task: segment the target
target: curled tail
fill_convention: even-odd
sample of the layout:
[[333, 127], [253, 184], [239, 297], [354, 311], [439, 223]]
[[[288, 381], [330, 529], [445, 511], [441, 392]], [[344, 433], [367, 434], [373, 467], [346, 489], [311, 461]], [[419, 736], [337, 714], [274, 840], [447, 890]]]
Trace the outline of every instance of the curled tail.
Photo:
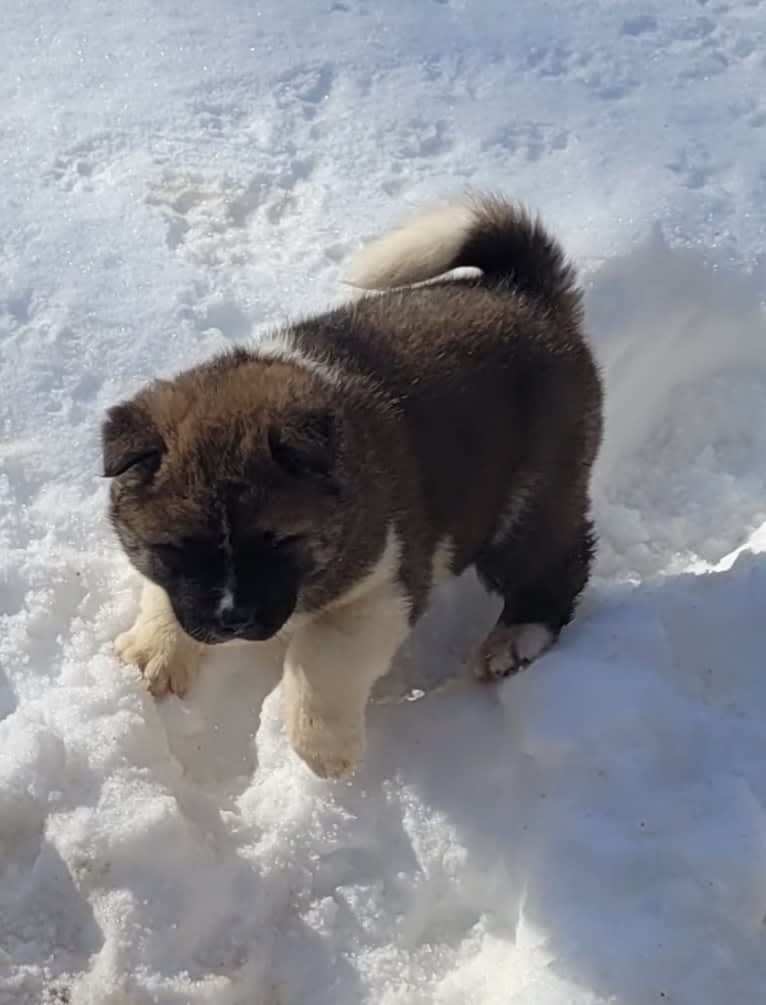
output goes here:
[[541, 299], [552, 308], [576, 309], [579, 301], [575, 272], [557, 241], [549, 235], [539, 220], [532, 217], [523, 209], [501, 198], [485, 196], [438, 208], [417, 217], [367, 246], [352, 261], [345, 280], [351, 285], [370, 290], [387, 290], [433, 279], [459, 267], [474, 267], [480, 269], [488, 283], [506, 283], [510, 288]]

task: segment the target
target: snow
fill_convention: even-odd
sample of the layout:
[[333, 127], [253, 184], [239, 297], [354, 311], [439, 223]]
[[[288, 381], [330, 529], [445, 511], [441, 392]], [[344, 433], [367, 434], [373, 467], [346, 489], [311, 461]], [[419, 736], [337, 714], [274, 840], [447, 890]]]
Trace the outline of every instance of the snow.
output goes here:
[[[766, 680], [764, 673], [766, 570], [766, 171], [766, 6], [759, 0], [609, 2], [289, 0], [201, 2], [4, 0], [0, 51], [0, 147], [3, 236], [0, 257], [0, 1003], [284, 1005], [620, 1005], [758, 1003], [766, 992]], [[106, 526], [97, 429], [104, 409], [150, 377], [171, 372], [279, 321], [341, 300], [340, 265], [351, 251], [422, 204], [466, 188], [499, 188], [540, 210], [574, 255], [587, 287], [588, 322], [607, 382], [607, 438], [595, 478], [595, 511], [602, 541], [597, 573], [577, 622], [531, 671], [492, 690], [472, 683], [465, 659], [496, 610], [470, 577], [445, 589], [371, 706], [368, 759], [349, 782], [317, 781], [286, 746], [274, 662], [245, 648], [217, 654], [188, 699], [155, 702], [111, 655], [110, 640], [131, 621], [138, 585]]]

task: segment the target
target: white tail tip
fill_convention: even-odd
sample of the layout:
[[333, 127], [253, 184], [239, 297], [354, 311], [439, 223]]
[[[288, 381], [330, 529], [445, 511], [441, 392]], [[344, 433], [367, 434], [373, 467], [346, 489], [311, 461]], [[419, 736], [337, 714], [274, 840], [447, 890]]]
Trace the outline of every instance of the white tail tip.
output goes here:
[[351, 259], [344, 280], [349, 285], [368, 290], [385, 290], [426, 281], [435, 278], [456, 267], [459, 254], [475, 221], [475, 213], [469, 205], [457, 203], [431, 210], [415, 218], [366, 246]]

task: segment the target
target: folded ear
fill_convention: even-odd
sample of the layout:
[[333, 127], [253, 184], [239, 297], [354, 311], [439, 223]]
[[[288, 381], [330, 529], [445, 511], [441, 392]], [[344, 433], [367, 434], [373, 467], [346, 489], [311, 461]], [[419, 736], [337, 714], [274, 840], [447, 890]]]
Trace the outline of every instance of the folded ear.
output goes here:
[[330, 480], [335, 464], [336, 456], [336, 424], [334, 416], [325, 410], [297, 414], [272, 425], [269, 431], [269, 445], [273, 459], [287, 473], [298, 476], [313, 476]]
[[147, 480], [155, 473], [160, 464], [166, 446], [155, 424], [143, 407], [134, 401], [128, 401], [109, 409], [102, 430], [103, 468], [105, 478], [115, 478], [131, 470]]

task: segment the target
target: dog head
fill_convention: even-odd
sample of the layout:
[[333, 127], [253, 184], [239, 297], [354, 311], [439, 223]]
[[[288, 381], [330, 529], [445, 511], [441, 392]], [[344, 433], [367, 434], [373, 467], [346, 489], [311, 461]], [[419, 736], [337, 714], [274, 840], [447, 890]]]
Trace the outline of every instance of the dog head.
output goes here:
[[157, 382], [108, 412], [102, 432], [104, 475], [111, 479], [110, 518], [130, 561], [143, 575], [166, 590], [181, 628], [204, 643], [266, 639], [278, 632], [299, 605], [302, 591], [319, 581], [341, 551], [344, 537], [341, 501], [343, 437], [331, 393], [314, 375], [286, 362], [257, 359], [240, 351], [190, 371], [169, 382]]

